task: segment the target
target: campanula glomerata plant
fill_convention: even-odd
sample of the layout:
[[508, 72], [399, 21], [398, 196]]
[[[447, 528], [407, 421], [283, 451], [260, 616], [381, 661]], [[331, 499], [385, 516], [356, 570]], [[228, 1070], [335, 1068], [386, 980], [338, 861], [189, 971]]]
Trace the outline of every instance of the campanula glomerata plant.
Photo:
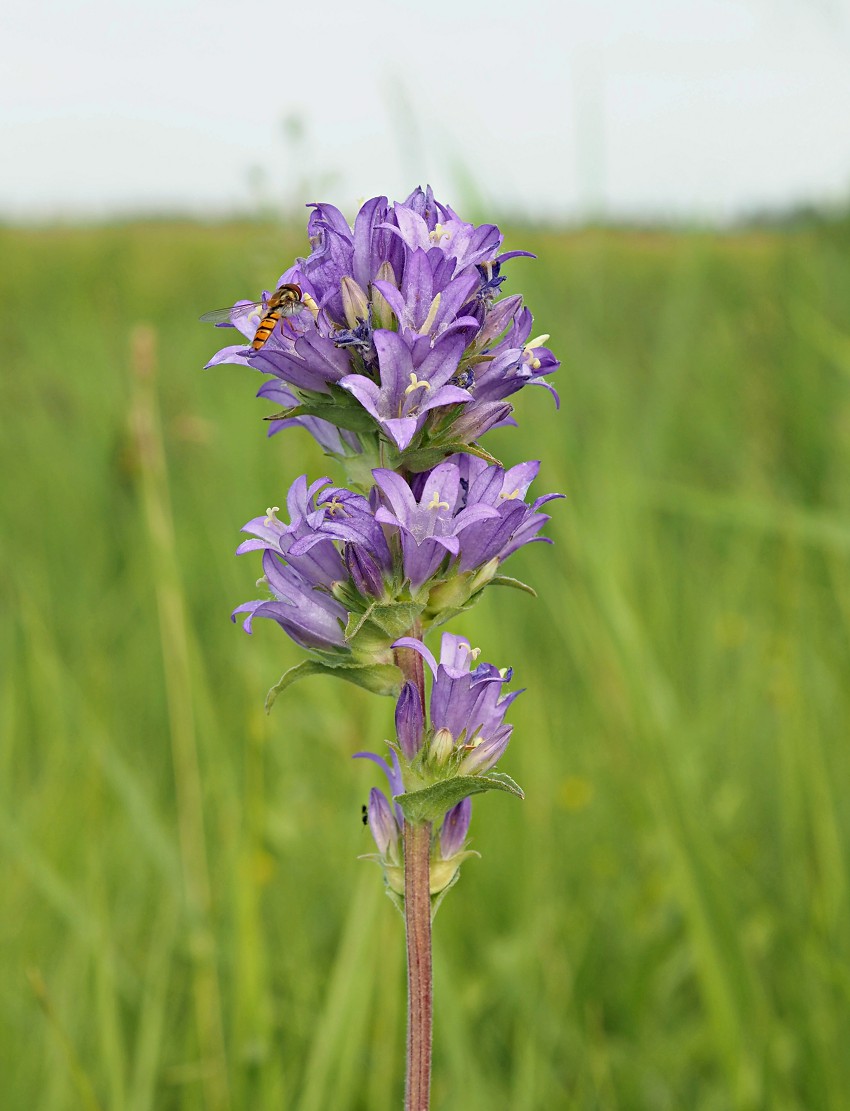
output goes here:
[[501, 252], [502, 234], [495, 225], [469, 225], [428, 190], [417, 189], [402, 203], [374, 197], [361, 207], [352, 226], [331, 204], [314, 204], [308, 223], [310, 255], [295, 261], [261, 302], [237, 301], [221, 324], [238, 329], [246, 340], [219, 351], [207, 364], [237, 363], [268, 376], [258, 393], [278, 408], [269, 419], [271, 436], [297, 424], [307, 429], [342, 473], [343, 486], [328, 478], [295, 477], [284, 501], [249, 520], [238, 553], [261, 553], [263, 597], [236, 607], [247, 632], [258, 617], [274, 620], [307, 654], [271, 689], [266, 706], [298, 678], [317, 673], [346, 679], [395, 700], [395, 738], [384, 753], [360, 752], [381, 767], [387, 783], [371, 791], [366, 813], [388, 893], [406, 919], [408, 961], [407, 1111], [426, 1111], [429, 1103], [431, 1048], [431, 920], [466, 857], [472, 795], [495, 789], [523, 797], [517, 783], [496, 768], [512, 736], [506, 716], [519, 691], [509, 689], [512, 671], [485, 662], [463, 636], [442, 632], [438, 660], [424, 640], [430, 631], [461, 616], [493, 584], [532, 590], [503, 572], [502, 565], [519, 548], [538, 539], [548, 517], [541, 508], [558, 494], [529, 497], [540, 463], [527, 461], [506, 469], [480, 442], [489, 429], [515, 424], [512, 397], [526, 386], [542, 386], [558, 398], [547, 377], [559, 366], [543, 335], [532, 337], [532, 318], [520, 295], [501, 296], [505, 263], [525, 251]]

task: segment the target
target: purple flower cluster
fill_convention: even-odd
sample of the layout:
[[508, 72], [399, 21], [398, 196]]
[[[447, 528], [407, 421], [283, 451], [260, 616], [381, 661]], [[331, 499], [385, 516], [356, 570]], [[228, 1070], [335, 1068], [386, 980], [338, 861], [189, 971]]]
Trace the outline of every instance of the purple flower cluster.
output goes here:
[[[306, 475], [295, 480], [287, 496], [288, 525], [278, 518], [279, 506], [243, 526], [253, 537], [239, 545], [238, 554], [262, 550], [265, 585], [274, 597], [244, 603], [233, 614], [245, 613], [244, 628], [250, 633], [254, 617], [272, 618], [304, 648], [342, 653], [367, 650], [383, 660], [392, 641], [420, 616], [430, 624], [447, 608], [469, 603], [495, 577], [500, 563], [528, 542], [547, 539], [537, 535], [549, 517], [539, 508], [556, 495], [543, 495], [530, 504], [523, 499], [538, 470], [538, 463], [525, 463], [507, 470], [462, 454], [445, 461], [428, 474], [417, 476], [413, 489], [399, 474], [382, 468], [374, 471], [375, 486], [368, 497], [319, 478], [308, 486]], [[384, 633], [382, 639], [368, 615], [380, 602]], [[388, 623], [388, 610], [394, 603], [400, 607], [398, 628]]]
[[[313, 250], [282, 274], [278, 284], [295, 283], [303, 292], [302, 311], [282, 317], [259, 351], [240, 344], [220, 350], [207, 365], [234, 363], [250, 366], [273, 377], [259, 392], [298, 413], [275, 422], [272, 432], [295, 422], [304, 425], [327, 450], [345, 454], [360, 452], [371, 430], [410, 462], [418, 450], [431, 449], [430, 461], [460, 449], [493, 427], [510, 422], [511, 405], [505, 400], [526, 385], [542, 385], [558, 397], [545, 378], [560, 365], [546, 345], [548, 336], [531, 337], [532, 317], [519, 295], [499, 298], [503, 264], [526, 251], [501, 252], [502, 234], [495, 225], [474, 226], [461, 220], [452, 209], [436, 202], [430, 188], [415, 190], [404, 202], [389, 204], [385, 197], [372, 198], [361, 207], [352, 227], [332, 204], [314, 204], [307, 228]], [[251, 342], [262, 315], [251, 302], [236, 302], [228, 321]], [[316, 419], [348, 429], [347, 438], [316, 424]], [[336, 413], [327, 412], [331, 399]]]
[[504, 721], [506, 711], [521, 691], [514, 691], [502, 697], [502, 687], [511, 680], [512, 670], [501, 671], [492, 664], [484, 663], [473, 666], [478, 654], [466, 638], [444, 632], [442, 636], [439, 665], [421, 640], [407, 637], [396, 640], [394, 647], [411, 649], [423, 658], [431, 672], [430, 721], [426, 723], [416, 687], [408, 681], [403, 687], [397, 704], [396, 725], [399, 748], [412, 766], [425, 765], [440, 775], [480, 775], [493, 768], [506, 750], [513, 728]]
[[[511, 679], [511, 670], [503, 672], [487, 662], [473, 666], [479, 654], [464, 637], [443, 633], [439, 664], [421, 641], [415, 638], [402, 638], [393, 646], [418, 652], [428, 666], [432, 679], [427, 719], [415, 683], [405, 682], [396, 705], [397, 746], [390, 750], [391, 763], [377, 754], [365, 752], [356, 755], [373, 760], [384, 770], [389, 784], [391, 800], [375, 787], [371, 791], [367, 810], [369, 825], [379, 851], [375, 858], [383, 867], [389, 889], [397, 894], [403, 894], [403, 867], [402, 836], [404, 817], [399, 800], [409, 791], [431, 781], [446, 781], [457, 776], [480, 776], [492, 769], [505, 751], [513, 728], [504, 721], [507, 710], [520, 691], [503, 695], [502, 689]], [[438, 836], [433, 839], [431, 850], [431, 895], [439, 894], [453, 882], [459, 866], [470, 854], [465, 845], [471, 817], [471, 800], [467, 795], [444, 813]]]
[[[369, 796], [368, 819], [389, 890], [399, 898], [404, 892], [403, 828], [406, 822], [432, 822], [431, 893], [439, 898], [454, 881], [466, 850], [472, 793], [498, 788], [522, 795], [515, 783], [495, 769], [512, 735], [504, 715], [519, 692], [503, 693], [512, 673], [481, 662], [466, 638], [444, 633], [438, 663], [423, 642], [428, 630], [468, 610], [489, 584], [524, 586], [500, 573], [501, 564], [518, 549], [536, 540], [549, 517], [541, 508], [558, 493], [526, 500], [540, 465], [532, 460], [505, 469], [476, 442], [489, 429], [514, 423], [510, 398], [525, 385], [541, 385], [557, 396], [546, 378], [559, 366], [542, 335], [532, 338], [532, 317], [519, 295], [501, 296], [504, 263], [525, 251], [504, 252], [498, 227], [466, 223], [427, 190], [417, 189], [401, 204], [375, 197], [363, 204], [352, 226], [331, 204], [314, 204], [308, 222], [311, 252], [284, 272], [277, 286], [289, 285], [287, 311], [265, 316], [269, 303], [237, 302], [224, 324], [240, 329], [247, 342], [221, 350], [207, 364], [238, 363], [270, 376], [258, 393], [278, 406], [270, 432], [301, 426], [347, 470], [346, 485], [298, 477], [286, 496], [286, 522], [276, 505], [248, 523], [238, 553], [261, 552], [265, 597], [237, 607], [248, 633], [256, 617], [270, 618], [312, 655], [297, 675], [324, 671], [396, 697], [396, 737], [388, 758], [361, 752], [384, 768], [391, 798], [375, 788]], [[425, 706], [425, 670], [430, 676], [430, 695]], [[294, 681], [289, 672], [274, 691]]]
[[[404, 815], [398, 802], [393, 801], [404, 794], [405, 788], [399, 758], [395, 751], [390, 751], [391, 762], [371, 752], [356, 753], [356, 757], [370, 759], [379, 765], [386, 775], [390, 790], [390, 799], [378, 788], [371, 788], [367, 809], [367, 820], [378, 850], [378, 854], [368, 854], [366, 858], [376, 860], [383, 868], [388, 888], [399, 897], [404, 894], [403, 849], [403, 835]], [[430, 887], [432, 895], [436, 895], [448, 888], [454, 880], [460, 865], [469, 855], [478, 855], [466, 849], [468, 831], [471, 819], [471, 799], [467, 796], [449, 809], [443, 817], [438, 835], [432, 842], [430, 869]]]

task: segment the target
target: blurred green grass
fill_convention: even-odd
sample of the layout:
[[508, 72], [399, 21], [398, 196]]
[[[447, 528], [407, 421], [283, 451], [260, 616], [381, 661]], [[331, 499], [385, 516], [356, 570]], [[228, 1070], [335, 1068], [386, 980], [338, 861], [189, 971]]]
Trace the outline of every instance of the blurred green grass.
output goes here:
[[[562, 359], [560, 414], [541, 390], [519, 399], [520, 428], [495, 434], [489, 446], [507, 462], [542, 457], [541, 488], [567, 491], [550, 527], [556, 547], [531, 546], [512, 560], [512, 572], [537, 586], [539, 599], [494, 590], [458, 628], [529, 690], [514, 708], [515, 738], [503, 767], [527, 789], [525, 803], [494, 795], [476, 803], [472, 833], [484, 859], [471, 862], [436, 920], [435, 1111], [494, 1109], [839, 1109], [850, 1093], [848, 883], [850, 544], [850, 239], [840, 227], [790, 234], [511, 231], [508, 241], [541, 257], [512, 262], [507, 292], [522, 291]], [[256, 224], [211, 227], [154, 223], [102, 229], [0, 230], [2, 367], [2, 671], [0, 675], [2, 893], [0, 1031], [4, 1108], [379, 1110], [400, 1105], [403, 1028], [402, 928], [372, 866], [354, 859], [370, 847], [359, 813], [374, 775], [349, 756], [388, 735], [392, 704], [320, 679], [295, 688], [264, 718], [264, 691], [300, 654], [270, 622], [249, 639], [227, 621], [230, 608], [251, 596], [258, 566], [232, 557], [241, 523], [280, 499], [296, 473], [326, 474], [326, 462], [300, 431], [266, 442], [250, 375], [235, 368], [199, 370], [222, 336], [195, 323], [199, 313], [269, 284], [305, 245], [302, 234]], [[143, 322], [155, 329], [157, 378], [134, 380], [132, 365], [150, 359]]]

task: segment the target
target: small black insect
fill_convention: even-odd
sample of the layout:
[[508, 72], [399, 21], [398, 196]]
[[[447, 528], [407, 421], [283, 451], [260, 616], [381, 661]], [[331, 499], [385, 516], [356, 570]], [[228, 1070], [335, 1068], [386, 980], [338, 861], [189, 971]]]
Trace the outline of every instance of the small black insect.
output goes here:
[[366, 804], [362, 804], [361, 810], [362, 814], [362, 822], [364, 825], [368, 825], [368, 810]]

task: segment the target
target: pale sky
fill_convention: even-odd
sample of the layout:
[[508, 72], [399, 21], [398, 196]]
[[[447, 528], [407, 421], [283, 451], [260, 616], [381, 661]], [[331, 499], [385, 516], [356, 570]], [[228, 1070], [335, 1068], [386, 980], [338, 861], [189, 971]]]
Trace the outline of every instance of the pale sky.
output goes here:
[[134, 0], [7, 3], [0, 34], [0, 219], [73, 218], [158, 210], [211, 214], [250, 209], [259, 199], [292, 207], [321, 198], [350, 211], [358, 199], [378, 193], [399, 197], [430, 180], [439, 197], [458, 208], [476, 198], [480, 209], [561, 220], [596, 214], [616, 218], [727, 219], [747, 210], [812, 200], [837, 202], [850, 197], [850, 0], [443, 0], [425, 4], [370, 0], [247, 5], [209, 0]]

